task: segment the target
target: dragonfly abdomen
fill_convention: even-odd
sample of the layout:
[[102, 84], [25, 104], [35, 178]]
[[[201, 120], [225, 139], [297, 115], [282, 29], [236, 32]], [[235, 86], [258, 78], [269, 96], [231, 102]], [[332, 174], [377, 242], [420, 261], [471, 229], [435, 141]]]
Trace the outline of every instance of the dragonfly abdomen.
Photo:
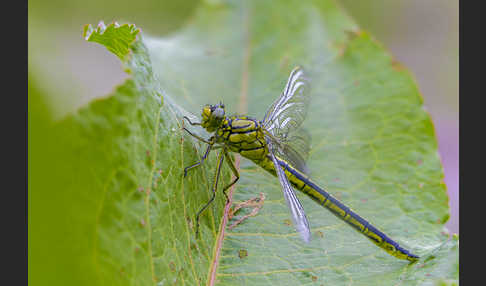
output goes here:
[[[390, 254], [398, 258], [411, 261], [415, 261], [419, 258], [407, 250], [401, 247], [398, 243], [391, 239], [385, 234], [372, 225], [338, 200], [322, 189], [313, 182], [304, 174], [293, 167], [284, 160], [277, 157], [277, 160], [284, 170], [289, 180], [293, 186], [303, 192], [316, 201], [330, 210], [334, 214], [345, 221], [354, 228], [365, 235], [376, 244]], [[272, 160], [266, 157], [266, 160], [262, 161], [259, 165], [274, 175], [276, 174]]]

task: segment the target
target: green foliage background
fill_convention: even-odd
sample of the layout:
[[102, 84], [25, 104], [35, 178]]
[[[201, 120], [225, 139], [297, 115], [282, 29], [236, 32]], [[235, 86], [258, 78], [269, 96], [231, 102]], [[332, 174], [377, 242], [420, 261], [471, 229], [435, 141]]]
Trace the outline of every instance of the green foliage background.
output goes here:
[[[235, 190], [235, 202], [247, 200], [264, 191], [267, 198], [260, 213], [226, 234], [215, 281], [220, 285], [428, 285], [458, 283], [458, 238], [449, 238], [442, 227], [448, 218], [447, 198], [432, 123], [422, 107], [422, 99], [410, 74], [365, 31], [360, 30], [332, 1], [299, 2], [229, 1], [201, 5], [188, 23], [175, 33], [160, 38], [145, 34], [132, 25], [108, 26], [107, 30], [85, 27], [86, 40], [103, 44], [120, 59], [130, 78], [106, 98], [94, 101], [74, 114], [55, 122], [35, 77], [29, 79], [29, 283], [40, 285], [204, 285], [214, 261], [214, 250], [223, 211], [224, 198], [220, 195], [203, 218], [201, 240], [194, 239], [193, 216], [208, 198], [215, 157], [182, 181], [182, 168], [198, 160], [204, 147], [181, 132], [181, 118], [188, 110], [197, 114], [202, 104], [223, 101], [229, 110], [247, 112], [259, 119], [279, 94], [291, 69], [298, 64], [305, 66], [312, 78], [312, 104], [305, 127], [311, 131], [313, 139], [309, 164], [313, 179], [399, 242], [423, 258], [413, 265], [390, 256], [306, 197], [298, 194], [308, 215], [313, 234], [311, 244], [304, 244], [286, 222], [289, 215], [275, 179], [246, 161], [241, 162], [242, 178]], [[224, 169], [224, 179], [229, 180], [229, 171]], [[240, 250], [245, 250], [248, 256], [239, 257]]]

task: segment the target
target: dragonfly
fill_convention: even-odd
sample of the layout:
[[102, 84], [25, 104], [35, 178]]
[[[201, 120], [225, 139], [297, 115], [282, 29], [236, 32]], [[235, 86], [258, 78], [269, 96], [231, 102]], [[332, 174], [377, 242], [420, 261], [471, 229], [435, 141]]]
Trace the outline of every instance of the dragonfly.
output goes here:
[[192, 122], [187, 116], [183, 117], [192, 125], [199, 125], [212, 135], [209, 139], [205, 139], [195, 134], [183, 126], [186, 132], [198, 140], [207, 144], [206, 150], [200, 161], [183, 169], [186, 178], [188, 171], [203, 164], [212, 150], [220, 149], [217, 159], [217, 167], [214, 175], [211, 198], [198, 212], [196, 216], [196, 236], [199, 230], [199, 219], [201, 214], [214, 200], [223, 163], [225, 159], [234, 176], [233, 180], [223, 188], [223, 192], [228, 200], [226, 191], [236, 183], [240, 177], [239, 173], [229, 152], [237, 153], [250, 160], [278, 178], [287, 205], [289, 209], [294, 227], [304, 242], [309, 242], [311, 237], [309, 223], [302, 205], [296, 195], [294, 189], [301, 191], [364, 235], [385, 251], [395, 257], [413, 262], [417, 261], [419, 257], [402, 247], [396, 242], [311, 180], [306, 162], [310, 148], [309, 143], [310, 135], [301, 126], [306, 116], [310, 100], [309, 92], [310, 84], [302, 67], [298, 66], [292, 70], [283, 91], [276, 101], [272, 104], [261, 121], [247, 116], [226, 116], [224, 104], [205, 105], [202, 109], [201, 122]]

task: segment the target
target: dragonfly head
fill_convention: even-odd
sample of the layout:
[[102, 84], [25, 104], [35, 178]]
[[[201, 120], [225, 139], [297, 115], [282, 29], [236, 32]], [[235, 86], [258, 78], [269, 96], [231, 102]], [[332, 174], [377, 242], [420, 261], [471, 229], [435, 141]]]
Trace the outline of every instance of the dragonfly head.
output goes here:
[[224, 106], [221, 102], [220, 104], [212, 105], [207, 105], [203, 107], [202, 112], [202, 119], [201, 126], [205, 128], [208, 132], [213, 132], [221, 126], [225, 117], [225, 108]]

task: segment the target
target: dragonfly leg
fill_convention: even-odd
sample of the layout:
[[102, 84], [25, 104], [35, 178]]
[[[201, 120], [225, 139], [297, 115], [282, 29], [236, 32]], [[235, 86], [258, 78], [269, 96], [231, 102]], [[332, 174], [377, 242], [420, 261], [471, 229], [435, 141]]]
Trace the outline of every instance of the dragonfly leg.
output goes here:
[[207, 144], [213, 144], [213, 142], [211, 141], [209, 141], [199, 136], [194, 134], [187, 129], [188, 128], [183, 127], [183, 131], [184, 130], [190, 135], [198, 140], [203, 142]]
[[212, 195], [209, 201], [200, 209], [196, 215], [196, 237], [198, 236], [199, 230], [199, 221], [201, 213], [212, 203], [215, 197], [216, 192], [222, 166], [224, 154], [225, 153], [221, 152], [218, 155], [218, 164], [217, 168], [213, 182], [212, 193]]
[[226, 191], [238, 181], [240, 177], [239, 173], [237, 169], [226, 148], [223, 149], [224, 155], [225, 159], [226, 157], [227, 162], [231, 169], [235, 177], [235, 178], [231, 183], [224, 187], [223, 192], [224, 196], [225, 195], [227, 202], [229, 199], [226, 192]]
[[184, 177], [188, 176], [187, 175], [188, 170], [189, 170], [193, 168], [197, 167], [202, 164], [209, 154], [213, 146], [212, 144], [209, 144], [203, 157], [202, 157], [200, 161], [190, 166], [184, 168]]
[[186, 177], [188, 171], [203, 164], [209, 154], [211, 150], [213, 150], [221, 148], [221, 146], [214, 146], [212, 142], [207, 148], [204, 155], [201, 159], [201, 160], [194, 164], [190, 166], [184, 168], [184, 177]]

